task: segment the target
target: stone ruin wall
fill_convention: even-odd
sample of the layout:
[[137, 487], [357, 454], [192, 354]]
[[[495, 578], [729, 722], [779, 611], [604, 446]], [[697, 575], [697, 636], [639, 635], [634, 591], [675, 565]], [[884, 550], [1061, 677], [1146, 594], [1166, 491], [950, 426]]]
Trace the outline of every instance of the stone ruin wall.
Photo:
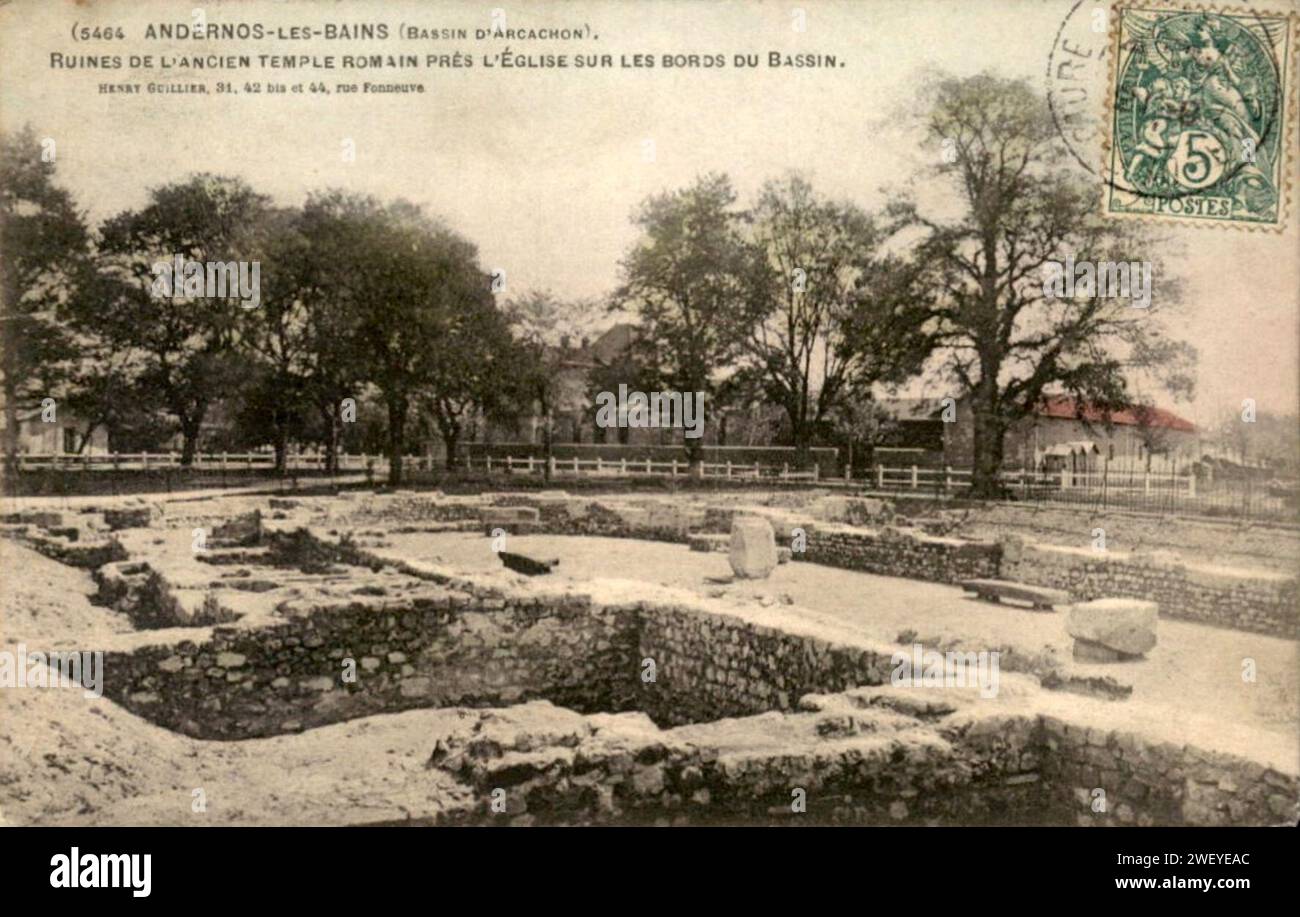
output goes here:
[[[440, 599], [414, 599], [405, 604], [366, 602], [312, 608], [286, 622], [252, 629], [219, 625], [202, 638], [156, 643], [130, 651], [105, 653], [105, 695], [145, 719], [196, 738], [225, 739], [277, 735], [369, 715], [426, 707], [500, 707], [542, 697], [579, 711], [631, 709], [636, 665], [631, 616], [625, 608], [593, 608], [587, 602], [489, 598], [454, 593]], [[340, 676], [345, 657], [355, 661], [357, 680], [345, 683]]]
[[[106, 694], [142, 717], [197, 738], [230, 739], [278, 734], [378, 713], [425, 707], [501, 707], [542, 698], [590, 718], [649, 716], [649, 727], [620, 743], [567, 747], [548, 758], [544, 749], [503, 746], [458, 771], [471, 784], [524, 787], [530, 813], [512, 815], [568, 823], [620, 823], [671, 818], [702, 823], [788, 820], [790, 786], [806, 787], [812, 819], [858, 823], [962, 823], [982, 812], [995, 822], [1118, 824], [1272, 824], [1296, 821], [1300, 782], [1296, 774], [1237, 756], [1151, 740], [1132, 730], [1109, 729], [1031, 710], [1016, 715], [918, 716], [915, 742], [857, 735], [853, 716], [817, 720], [816, 731], [826, 740], [738, 758], [718, 755], [708, 731], [722, 716], [717, 729], [768, 729], [774, 716], [793, 721], [808, 715], [805, 697], [888, 683], [890, 649], [834, 642], [665, 598], [607, 603], [529, 588], [504, 593], [426, 571], [404, 569], [439, 587], [439, 594], [397, 601], [376, 596], [294, 609], [286, 619], [132, 634], [105, 653]], [[846, 566], [860, 549], [867, 559], [913, 537], [916, 551], [929, 552], [927, 579], [963, 578], [995, 556], [1002, 570], [1004, 547], [890, 532], [888, 537], [812, 523], [809, 550], [838, 550]], [[689, 523], [589, 502], [579, 513], [566, 500], [514, 498], [515, 505], [536, 505], [545, 530], [684, 540]], [[400, 496], [363, 501], [327, 523], [340, 533], [371, 520], [396, 526], [456, 523], [478, 530], [481, 501], [438, 501]], [[375, 559], [321, 536], [307, 536], [326, 555], [363, 566]], [[344, 657], [357, 660], [358, 682], [344, 685], [337, 675]], [[468, 809], [448, 818], [497, 823], [502, 816]], [[653, 686], [640, 680], [645, 657], [659, 667]], [[1096, 788], [1107, 791], [1106, 811], [1091, 808]], [[912, 558], [895, 573], [911, 576], [919, 566]], [[1013, 559], [1029, 574], [1028, 550]], [[721, 528], [725, 510], [709, 521]]]
[[[497, 749], [489, 760], [461, 766], [465, 780], [519, 787], [533, 819], [563, 823], [632, 823], [672, 818], [700, 824], [787, 820], [790, 786], [806, 788], [813, 821], [858, 823], [959, 823], [976, 816], [996, 822], [1154, 824], [1271, 824], [1291, 817], [1300, 788], [1297, 778], [1237, 757], [1147, 741], [1134, 733], [1079, 725], [1033, 712], [980, 718], [919, 715], [909, 741], [858, 734], [853, 717], [834, 712], [816, 722], [818, 740], [735, 759], [711, 751], [710, 724], [730, 731], [771, 728], [771, 717], [805, 718], [814, 699], [888, 682], [892, 649], [798, 634], [668, 597], [605, 605], [586, 596], [530, 588], [480, 589], [450, 577], [415, 568], [404, 570], [442, 587], [446, 594], [398, 604], [376, 598], [297, 610], [289, 620], [252, 629], [226, 625], [198, 630], [148, 632], [152, 644], [106, 654], [106, 694], [147, 719], [196, 737], [229, 739], [284, 733], [362, 716], [422, 707], [502, 707], [541, 698], [599, 720], [614, 712], [654, 720], [630, 742], [555, 749]], [[343, 657], [357, 659], [359, 680], [344, 685], [338, 675]], [[495, 823], [499, 815], [467, 809], [446, 818]], [[1106, 788], [1110, 807], [1102, 814], [1089, 808], [1094, 787]], [[655, 659], [657, 677], [648, 685], [641, 678], [643, 659]], [[351, 562], [368, 562], [363, 549], [344, 548]]]
[[1295, 577], [1269, 573], [1209, 569], [1181, 564], [1176, 557], [1162, 552], [1138, 553], [1112, 552], [1105, 554], [1061, 546], [1024, 544], [1019, 538], [1003, 539], [1000, 577], [1065, 590], [1077, 601], [1116, 597], [1148, 600], [1158, 603], [1161, 616], [1291, 639], [1300, 637], [1300, 591]]
[[901, 525], [858, 526], [827, 522], [795, 513], [731, 507], [673, 507], [651, 497], [641, 502], [648, 508], [629, 512], [627, 506], [592, 498], [564, 498], [515, 493], [438, 501], [416, 495], [381, 498], [345, 518], [360, 523], [381, 521], [419, 523], [460, 521], [473, 528], [483, 505], [531, 506], [539, 510], [540, 530], [553, 534], [635, 538], [686, 543], [689, 533], [728, 533], [733, 515], [758, 511], [772, 517], [780, 544], [788, 544], [789, 528], [800, 524], [807, 533], [807, 551], [793, 554], [793, 559], [876, 574], [948, 583], [975, 578], [999, 578], [1065, 590], [1075, 602], [1115, 596], [1156, 601], [1162, 616], [1292, 639], [1300, 637], [1300, 581], [1295, 577], [1257, 571], [1199, 568], [1160, 552], [1098, 554], [1082, 549], [1030, 544], [1015, 535], [993, 542], [934, 536]]

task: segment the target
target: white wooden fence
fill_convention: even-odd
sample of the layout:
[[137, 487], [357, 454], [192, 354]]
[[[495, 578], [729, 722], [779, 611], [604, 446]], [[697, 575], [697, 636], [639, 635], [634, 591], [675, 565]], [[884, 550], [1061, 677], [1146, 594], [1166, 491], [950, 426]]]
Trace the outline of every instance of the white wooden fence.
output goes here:
[[[142, 470], [181, 467], [181, 454], [177, 452], [155, 453], [136, 453], [74, 454], [21, 454], [16, 457], [18, 470], [50, 468], [72, 471], [81, 470]], [[274, 452], [223, 453], [196, 453], [190, 468], [210, 471], [263, 469], [272, 471], [276, 465]], [[341, 455], [337, 455], [339, 471], [356, 471], [371, 468], [387, 468], [387, 457], [380, 455]], [[325, 456], [314, 453], [289, 454], [285, 457], [288, 470], [310, 470], [325, 468]]]
[[[18, 457], [19, 471], [49, 468], [65, 470], [142, 470], [181, 467], [179, 452], [162, 453], [56, 454], [25, 454]], [[554, 458], [550, 459], [552, 477], [604, 477], [685, 476], [690, 473], [689, 463], [683, 460], [576, 458]], [[760, 479], [793, 482], [818, 480], [819, 472], [815, 464], [810, 471], [794, 471], [787, 465], [729, 462], [703, 463], [703, 476], [726, 479]], [[274, 469], [275, 453], [249, 452], [245, 453], [204, 453], [195, 455], [190, 469], [206, 471]], [[463, 468], [488, 472], [543, 475], [547, 459], [530, 456], [465, 458]], [[338, 459], [338, 471], [362, 471], [369, 469], [377, 474], [388, 472], [388, 458], [383, 455], [340, 455]], [[324, 456], [316, 453], [290, 454], [286, 456], [287, 471], [324, 469]], [[406, 456], [404, 466], [414, 470], [431, 470], [435, 461], [423, 456]]]
[[[1000, 472], [999, 480], [1012, 491], [1048, 490], [1105, 490], [1115, 493], [1128, 493], [1149, 495], [1168, 494], [1190, 497], [1197, 497], [1197, 481], [1196, 476], [1154, 472], [1091, 473], [1075, 472], [1068, 470], [1046, 472], [1012, 470]], [[871, 470], [877, 489], [905, 489], [949, 492], [964, 489], [970, 485], [973, 474], [972, 470], [949, 467], [891, 466], [878, 465]]]
[[[659, 476], [676, 477], [690, 475], [692, 466], [685, 460], [628, 459], [582, 458], [576, 457], [550, 458], [551, 477], [606, 477], [610, 478]], [[819, 479], [819, 468], [814, 464], [809, 471], [792, 471], [788, 465], [745, 464], [729, 462], [702, 462], [702, 476], [709, 478], [752, 480], [762, 479], [790, 482], [804, 481], [813, 482]], [[494, 457], [489, 455], [465, 460], [465, 468], [512, 474], [544, 474], [548, 459], [532, 456], [517, 456]]]

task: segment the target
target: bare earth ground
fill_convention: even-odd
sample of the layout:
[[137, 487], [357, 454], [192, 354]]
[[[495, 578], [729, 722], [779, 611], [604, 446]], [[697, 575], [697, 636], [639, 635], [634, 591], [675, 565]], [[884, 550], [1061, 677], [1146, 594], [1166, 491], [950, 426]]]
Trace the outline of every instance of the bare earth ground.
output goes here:
[[[426, 763], [436, 738], [456, 730], [466, 711], [426, 710], [356, 720], [292, 735], [238, 742], [205, 742], [171, 733], [77, 689], [0, 691], [0, 818], [16, 824], [333, 824], [427, 818], [468, 790]], [[770, 605], [773, 615], [810, 614], [795, 606], [807, 606], [873, 639], [894, 643], [904, 631], [915, 631], [920, 642], [955, 641], [968, 650], [1007, 648], [1070, 659], [1070, 641], [1064, 631], [1064, 615], [982, 603], [951, 587], [798, 563], [780, 566], [766, 582], [721, 584], [731, 573], [726, 554], [692, 552], [682, 545], [614, 539], [515, 535], [509, 549], [561, 559], [560, 576], [579, 580], [614, 577]], [[1154, 710], [1165, 726], [1189, 743], [1211, 731], [1262, 733], [1293, 748], [1300, 723], [1300, 647], [1292, 641], [1161, 619], [1158, 644], [1144, 663], [1076, 668], [1131, 683], [1144, 715]], [[132, 629], [124, 616], [88, 603], [93, 584], [88, 573], [50, 560], [9, 540], [0, 540], [0, 647], [25, 643], [29, 650], [94, 648], [99, 638]], [[383, 536], [390, 546], [375, 553], [473, 570], [501, 571], [500, 562], [482, 535], [450, 532]], [[1242, 682], [1242, 659], [1256, 660], [1257, 682]], [[195, 812], [197, 789], [202, 789], [203, 809]], [[222, 508], [243, 509], [238, 497]], [[1076, 703], [1064, 695], [1050, 702]]]
[[1078, 547], [1091, 547], [1094, 528], [1104, 528], [1108, 549], [1121, 551], [1150, 550], [1174, 551], [1187, 562], [1270, 569], [1291, 573], [1300, 565], [1300, 526], [1174, 517], [1123, 511], [1095, 512], [1061, 507], [996, 505], [972, 511], [952, 535], [979, 540], [993, 540], [1012, 533], [1045, 543]]
[[[1100, 510], [1063, 504], [993, 503], [971, 508], [955, 508], [959, 504], [935, 503], [931, 498], [910, 496], [906, 491], [882, 495], [893, 501], [901, 515], [929, 517], [938, 509], [951, 516], [956, 526], [949, 534], [974, 540], [996, 540], [1003, 535], [1017, 534], [1031, 541], [1077, 547], [1092, 547], [1094, 527], [1105, 528], [1108, 549], [1117, 551], [1154, 550], [1174, 551], [1189, 563], [1207, 563], [1293, 572], [1300, 564], [1300, 525], [1169, 515], [1118, 509]], [[800, 509], [825, 496], [845, 495], [844, 491], [818, 490], [751, 491], [708, 493], [708, 502], [777, 506]]]
[[[601, 577], [633, 579], [710, 594], [764, 595], [783, 601], [782, 596], [858, 627], [865, 636], [893, 644], [902, 631], [915, 631], [923, 644], [940, 637], [958, 640], [963, 648], [976, 651], [1009, 646], [1027, 653], [1049, 652], [1066, 661], [1071, 658], [1072, 639], [1065, 634], [1065, 615], [981, 602], [952, 586], [880, 576], [804, 563], [781, 564], [764, 583], [721, 585], [708, 580], [732, 575], [726, 554], [693, 552], [683, 545], [618, 539], [539, 535], [510, 537], [508, 549], [536, 557], [558, 557], [557, 574], [580, 580]], [[1115, 665], [1075, 665], [1082, 674], [1108, 675], [1133, 684], [1134, 696], [1166, 708], [1175, 721], [1185, 710], [1294, 737], [1300, 727], [1300, 645], [1292, 641], [1161, 618], [1157, 645], [1143, 662]], [[385, 536], [391, 547], [375, 552], [471, 570], [501, 570], [489, 539], [473, 533], [421, 533]], [[1258, 679], [1252, 683], [1242, 681], [1242, 660], [1254, 658]]]
[[[425, 768], [435, 737], [447, 733], [462, 714], [455, 709], [414, 711], [347, 722], [299, 734], [231, 743], [195, 740], [157, 727], [106, 700], [71, 689], [0, 690], [0, 816], [9, 824], [41, 824], [324, 825], [427, 817], [463, 789], [440, 771]], [[97, 635], [128, 629], [123, 616], [88, 603], [92, 580], [84, 571], [59, 564], [6, 539], [0, 541], [0, 569], [6, 571], [0, 620], [0, 645], [9, 648], [24, 642], [30, 652], [58, 646], [94, 648]], [[196, 811], [195, 789], [202, 789], [205, 811]]]

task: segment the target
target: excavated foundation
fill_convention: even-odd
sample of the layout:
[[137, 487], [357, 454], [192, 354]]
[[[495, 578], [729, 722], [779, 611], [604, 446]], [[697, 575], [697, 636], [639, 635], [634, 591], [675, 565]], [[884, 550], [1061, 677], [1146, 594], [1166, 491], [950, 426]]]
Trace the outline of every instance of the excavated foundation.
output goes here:
[[202, 740], [247, 740], [416, 708], [466, 708], [454, 731], [429, 737], [430, 766], [452, 775], [473, 792], [412, 821], [434, 823], [556, 823], [1264, 824], [1295, 823], [1298, 768], [1285, 750], [1261, 746], [1253, 734], [1193, 725], [1206, 742], [1186, 744], [1187, 722], [1171, 723], [1133, 703], [1049, 691], [1033, 675], [1004, 674], [996, 698], [971, 690], [891, 685], [897, 645], [875, 643], [841, 623], [805, 613], [613, 580], [577, 584], [501, 574], [468, 577], [437, 565], [395, 560], [377, 548], [402, 519], [367, 531], [354, 519], [300, 515], [264, 524], [221, 547], [193, 551], [191, 519], [119, 531], [114, 542], [125, 556], [97, 570], [102, 602], [129, 610], [140, 631], [116, 636], [104, 648], [105, 696], [148, 721]]

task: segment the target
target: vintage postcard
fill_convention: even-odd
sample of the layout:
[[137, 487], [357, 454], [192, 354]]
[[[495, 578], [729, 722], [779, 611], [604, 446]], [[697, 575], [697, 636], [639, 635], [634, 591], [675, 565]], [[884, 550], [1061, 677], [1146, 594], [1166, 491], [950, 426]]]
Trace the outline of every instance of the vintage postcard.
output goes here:
[[[254, 829], [410, 826], [468, 862], [478, 827], [699, 829], [851, 826], [871, 831], [876, 870], [958, 869], [969, 883], [1040, 876], [1076, 889], [1273, 887], [1279, 831], [1219, 836], [1217, 828], [1295, 826], [1300, 818], [1300, 216], [1296, 210], [1298, 3], [1050, 0], [519, 0], [9, 0], [0, 7], [0, 810], [17, 847], [42, 852], [22, 883], [168, 898], [200, 863], [241, 851], [240, 889], [293, 874], [423, 877], [426, 846], [378, 829], [351, 843]], [[914, 863], [897, 828], [956, 838]], [[597, 859], [624, 847], [598, 841], [567, 865], [613, 876]], [[529, 849], [567, 851], [532, 829]]]

